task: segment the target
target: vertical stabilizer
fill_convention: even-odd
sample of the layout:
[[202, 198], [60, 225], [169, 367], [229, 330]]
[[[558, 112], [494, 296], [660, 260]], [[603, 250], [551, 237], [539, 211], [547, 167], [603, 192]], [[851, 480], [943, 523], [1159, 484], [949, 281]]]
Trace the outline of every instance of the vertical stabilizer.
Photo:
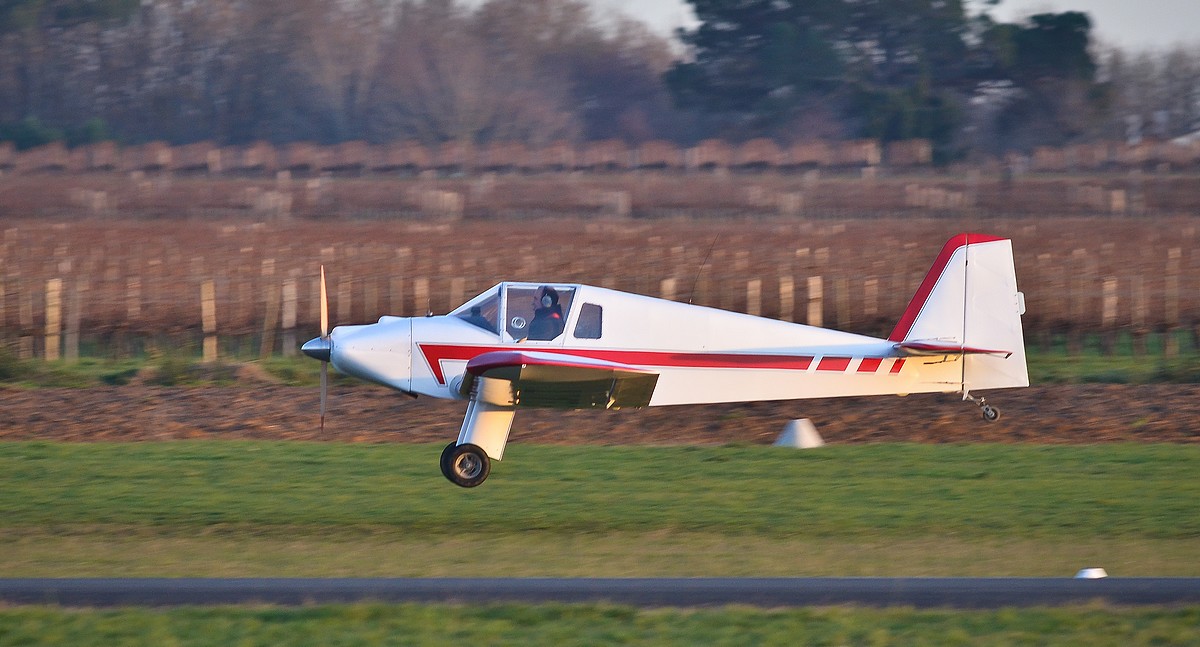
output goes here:
[[1020, 316], [1024, 313], [1023, 295], [1018, 292], [1010, 240], [981, 234], [959, 234], [950, 239], [945, 245], [889, 338], [906, 351], [927, 354], [962, 355], [962, 390], [1029, 386]]

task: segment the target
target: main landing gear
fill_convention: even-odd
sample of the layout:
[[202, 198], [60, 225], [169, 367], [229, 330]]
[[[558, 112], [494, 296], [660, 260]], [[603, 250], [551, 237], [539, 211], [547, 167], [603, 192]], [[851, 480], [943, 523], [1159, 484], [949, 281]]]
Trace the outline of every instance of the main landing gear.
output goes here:
[[982, 417], [985, 421], [990, 423], [995, 422], [1000, 418], [1000, 410], [986, 403], [985, 398], [973, 396], [966, 392], [963, 392], [963, 399], [968, 400], [976, 404], [980, 408]]
[[440, 466], [443, 474], [450, 482], [465, 488], [475, 487], [483, 483], [490, 473], [490, 460], [484, 451], [479, 447], [473, 444], [467, 443], [460, 445], [456, 442], [452, 442], [446, 446], [441, 455]]

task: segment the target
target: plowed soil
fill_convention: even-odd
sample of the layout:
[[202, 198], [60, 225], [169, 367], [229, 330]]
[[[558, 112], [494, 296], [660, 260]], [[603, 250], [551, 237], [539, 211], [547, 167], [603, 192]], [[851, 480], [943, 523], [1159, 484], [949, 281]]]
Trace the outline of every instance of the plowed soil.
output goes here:
[[[829, 399], [745, 404], [665, 407], [610, 412], [523, 410], [516, 415], [511, 438], [514, 442], [569, 444], [765, 444], [773, 442], [789, 419], [810, 418], [828, 443], [907, 442], [967, 442], [1089, 443], [1122, 441], [1200, 443], [1200, 385], [1057, 385], [993, 392], [988, 400], [1003, 412], [999, 422], [984, 423], [977, 408], [953, 395]], [[421, 398], [416, 400], [378, 387], [334, 385], [324, 432], [318, 429], [319, 398], [316, 389], [257, 384], [226, 388], [209, 387], [177, 388], [133, 386], [79, 389], [0, 389], [0, 440], [129, 441], [214, 438], [231, 439], [286, 439], [349, 442], [445, 442], [456, 438], [465, 409], [464, 403]]]

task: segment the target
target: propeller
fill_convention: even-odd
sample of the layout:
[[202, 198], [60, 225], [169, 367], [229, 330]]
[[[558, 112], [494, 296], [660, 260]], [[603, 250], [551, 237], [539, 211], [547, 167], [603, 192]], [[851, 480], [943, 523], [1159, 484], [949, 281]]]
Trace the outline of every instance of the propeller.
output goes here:
[[323, 264], [320, 269], [320, 337], [308, 341], [300, 348], [305, 354], [321, 361], [320, 384], [320, 430], [323, 434], [325, 417], [327, 408], [328, 388], [328, 369], [332, 348], [332, 342], [330, 336], [328, 303], [326, 282]]
[[[323, 264], [320, 269], [320, 319], [321, 339], [331, 346], [330, 340], [328, 302], [327, 288]], [[323, 434], [325, 417], [327, 409], [328, 387], [328, 373], [329, 361], [327, 357], [321, 364], [320, 381], [320, 430]]]

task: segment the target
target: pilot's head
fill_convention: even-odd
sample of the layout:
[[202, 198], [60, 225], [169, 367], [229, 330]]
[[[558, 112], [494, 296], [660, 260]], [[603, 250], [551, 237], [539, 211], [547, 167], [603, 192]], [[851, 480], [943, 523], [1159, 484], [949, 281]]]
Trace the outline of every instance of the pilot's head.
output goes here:
[[535, 306], [542, 308], [549, 308], [559, 304], [559, 298], [556, 290], [549, 286], [542, 286], [535, 292]]

